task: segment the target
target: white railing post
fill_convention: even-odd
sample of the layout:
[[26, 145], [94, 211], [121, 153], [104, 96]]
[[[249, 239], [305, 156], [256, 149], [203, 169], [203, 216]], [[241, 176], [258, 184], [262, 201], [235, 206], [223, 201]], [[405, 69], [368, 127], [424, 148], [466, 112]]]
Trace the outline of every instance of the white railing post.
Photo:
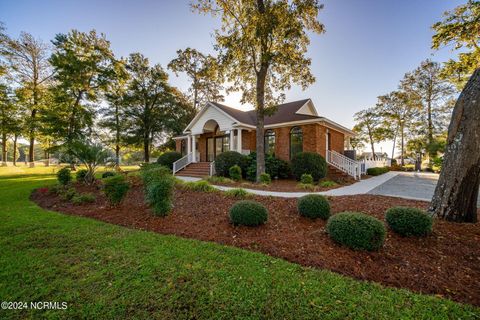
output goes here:
[[173, 164], [173, 175], [176, 175], [174, 174], [190, 164], [193, 160], [193, 155], [191, 151], [190, 153], [189, 153], [175, 162]]

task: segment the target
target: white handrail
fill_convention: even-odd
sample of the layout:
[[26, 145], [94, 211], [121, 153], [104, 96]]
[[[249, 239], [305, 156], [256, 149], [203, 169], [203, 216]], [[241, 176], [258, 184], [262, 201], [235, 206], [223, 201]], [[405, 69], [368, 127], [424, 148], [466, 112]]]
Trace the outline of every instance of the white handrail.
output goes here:
[[193, 154], [192, 153], [188, 153], [188, 154], [178, 160], [173, 163], [173, 176], [177, 172], [184, 168], [191, 163], [192, 163], [193, 158]]
[[361, 180], [361, 172], [360, 163], [345, 156], [335, 151], [327, 150], [327, 160], [326, 158], [327, 163], [351, 176], [356, 180]]

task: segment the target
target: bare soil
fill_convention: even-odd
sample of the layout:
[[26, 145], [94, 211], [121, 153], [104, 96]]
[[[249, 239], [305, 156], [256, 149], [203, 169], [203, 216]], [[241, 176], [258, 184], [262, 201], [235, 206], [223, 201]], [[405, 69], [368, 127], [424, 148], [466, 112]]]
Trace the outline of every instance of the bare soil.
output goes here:
[[[296, 199], [265, 197], [255, 196], [255, 200], [264, 204], [269, 209], [269, 220], [265, 225], [258, 227], [234, 227], [229, 223], [228, 210], [237, 200], [226, 196], [220, 192], [206, 193], [175, 189], [174, 208], [168, 217], [156, 217], [144, 202], [142, 185], [136, 182], [122, 204], [116, 208], [109, 207], [98, 186], [75, 185], [78, 191], [94, 193], [97, 197], [94, 203], [74, 205], [41, 189], [32, 194], [32, 200], [44, 208], [74, 215], [88, 217], [131, 228], [151, 231], [224, 244], [261, 252], [307, 266], [326, 269], [358, 279], [373, 281], [392, 287], [405, 288], [418, 292], [447, 297], [453, 300], [480, 306], [480, 229], [480, 224], [459, 224], [443, 221], [435, 221], [434, 230], [430, 236], [422, 238], [404, 238], [389, 230], [384, 247], [378, 252], [354, 251], [333, 242], [325, 231], [326, 221], [312, 220], [299, 216], [296, 207]], [[392, 206], [411, 206], [425, 209], [429, 203], [419, 201], [372, 195], [329, 197], [333, 214], [344, 211], [361, 211], [383, 220], [385, 211]]]

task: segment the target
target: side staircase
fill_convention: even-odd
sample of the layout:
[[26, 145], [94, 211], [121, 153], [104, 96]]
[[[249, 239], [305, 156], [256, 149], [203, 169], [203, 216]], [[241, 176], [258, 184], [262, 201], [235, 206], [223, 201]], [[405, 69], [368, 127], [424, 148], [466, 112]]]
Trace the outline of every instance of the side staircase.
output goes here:
[[205, 177], [210, 175], [210, 162], [194, 162], [196, 163], [191, 163], [177, 172], [174, 174], [178, 176], [201, 177]]

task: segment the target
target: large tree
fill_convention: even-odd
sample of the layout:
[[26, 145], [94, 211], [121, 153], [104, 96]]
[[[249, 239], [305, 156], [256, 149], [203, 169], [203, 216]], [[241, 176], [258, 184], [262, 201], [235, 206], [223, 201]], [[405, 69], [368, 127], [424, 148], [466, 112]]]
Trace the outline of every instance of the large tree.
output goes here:
[[444, 12], [444, 19], [434, 24], [433, 27], [435, 34], [432, 38], [432, 49], [438, 49], [444, 46], [452, 45], [455, 50], [461, 50], [457, 60], [451, 59], [446, 62], [442, 71], [442, 76], [450, 80], [460, 90], [463, 88], [466, 82], [475, 69], [480, 67], [480, 1], [474, 1], [470, 0], [465, 4], [461, 5], [450, 11]]
[[55, 48], [50, 60], [55, 72], [56, 84], [52, 91], [57, 110], [50, 114], [50, 118], [55, 123], [63, 123], [58, 127], [57, 134], [62, 137], [68, 142], [85, 134], [84, 129], [89, 127], [94, 116], [92, 104], [98, 102], [102, 92], [106, 89], [115, 75], [114, 65], [117, 63], [110, 48], [110, 44], [103, 34], [99, 35], [93, 30], [87, 33], [72, 30], [67, 34], [57, 34], [53, 42]]
[[357, 112], [354, 116], [356, 123], [353, 130], [358, 134], [358, 138], [362, 141], [369, 143], [371, 147], [372, 156], [374, 160], [376, 159], [375, 144], [385, 140], [393, 134], [389, 129], [384, 127], [380, 111], [378, 107], [373, 108], [368, 108], [364, 110]]
[[459, 222], [477, 222], [477, 202], [480, 184], [480, 144], [478, 140], [480, 136], [480, 67], [473, 74], [456, 102], [448, 131], [447, 143], [442, 170], [439, 179], [429, 210], [435, 215], [441, 218]]
[[34, 146], [40, 125], [39, 118], [39, 114], [46, 108], [45, 101], [45, 97], [52, 75], [52, 69], [48, 61], [50, 54], [50, 47], [39, 39], [34, 38], [31, 34], [22, 32], [18, 39], [7, 39], [3, 48], [2, 53], [7, 62], [7, 69], [11, 79], [21, 87], [22, 91], [24, 105], [28, 110], [28, 115], [25, 124], [27, 130], [25, 133], [29, 140], [29, 152], [28, 159], [30, 166], [34, 166]]
[[420, 105], [416, 95], [412, 95], [405, 91], [400, 90], [378, 97], [377, 108], [383, 119], [383, 128], [387, 129], [392, 135], [393, 140], [392, 159], [394, 158], [395, 145], [397, 138], [399, 138], [400, 144], [400, 152], [401, 165], [404, 166], [405, 144], [405, 133], [407, 127], [419, 112], [421, 105]]
[[177, 50], [177, 57], [168, 64], [168, 68], [174, 72], [178, 76], [179, 73], [185, 73], [190, 79], [192, 83], [189, 92], [189, 98], [191, 99], [193, 107], [198, 110], [200, 105], [204, 104], [208, 101], [223, 101], [224, 98], [221, 93], [223, 89], [219, 65], [215, 57], [201, 53], [195, 49], [187, 48], [184, 50]]
[[9, 136], [14, 132], [15, 120], [15, 105], [12, 96], [11, 89], [7, 85], [0, 83], [0, 136], [2, 148], [1, 156], [2, 160], [1, 166], [7, 166], [7, 140]]
[[168, 75], [160, 65], [150, 66], [148, 59], [139, 53], [133, 53], [128, 57], [127, 69], [130, 79], [124, 99], [125, 106], [125, 115], [128, 120], [127, 127], [127, 141], [138, 145], [142, 145], [144, 156], [144, 162], [148, 163], [150, 160], [151, 147], [154, 140], [163, 129], [164, 124], [163, 119], [164, 109], [166, 106], [166, 101], [171, 89], [168, 83]]
[[264, 137], [264, 116], [274, 110], [274, 106], [284, 99], [284, 92], [289, 89], [293, 83], [305, 88], [316, 80], [310, 70], [311, 59], [306, 57], [307, 48], [310, 42], [308, 31], [319, 33], [324, 32], [324, 27], [317, 19], [318, 14], [322, 7], [317, 0], [246, 0], [242, 1], [232, 0], [197, 0], [192, 5], [194, 9], [202, 13], [209, 13], [215, 16], [220, 16], [222, 24], [221, 28], [215, 31], [216, 45], [223, 67], [223, 71], [229, 84], [229, 91], [240, 91], [242, 95], [241, 103], [252, 103], [256, 108], [257, 119], [256, 128], [257, 180], [265, 170]]
[[440, 64], [429, 60], [424, 60], [418, 68], [411, 72], [406, 74], [402, 82], [402, 86], [411, 94], [417, 96], [422, 105], [422, 110], [419, 114], [423, 123], [422, 127], [429, 152], [429, 157], [431, 161], [436, 155], [432, 147], [436, 141], [435, 137], [445, 131], [448, 124], [448, 119], [450, 115], [452, 107], [452, 96], [455, 91], [451, 84], [445, 80], [440, 76], [441, 68]]

